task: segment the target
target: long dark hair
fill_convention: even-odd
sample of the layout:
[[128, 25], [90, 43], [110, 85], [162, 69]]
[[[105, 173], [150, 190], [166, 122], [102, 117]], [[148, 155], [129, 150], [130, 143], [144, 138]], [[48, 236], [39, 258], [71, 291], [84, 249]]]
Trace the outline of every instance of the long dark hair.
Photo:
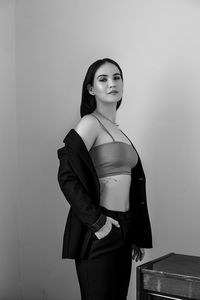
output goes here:
[[[83, 116], [91, 113], [95, 110], [96, 106], [96, 100], [94, 95], [89, 94], [88, 89], [88, 84], [93, 85], [94, 76], [99, 67], [108, 62], [109, 63], [113, 64], [119, 69], [122, 80], [123, 80], [123, 76], [122, 71], [118, 63], [113, 60], [108, 58], [103, 58], [105, 59], [100, 59], [96, 61], [92, 64], [89, 67], [84, 80], [82, 88], [82, 93], [80, 111], [81, 117], [83, 117]], [[122, 98], [117, 102], [116, 109], [118, 109], [121, 103], [122, 99]]]

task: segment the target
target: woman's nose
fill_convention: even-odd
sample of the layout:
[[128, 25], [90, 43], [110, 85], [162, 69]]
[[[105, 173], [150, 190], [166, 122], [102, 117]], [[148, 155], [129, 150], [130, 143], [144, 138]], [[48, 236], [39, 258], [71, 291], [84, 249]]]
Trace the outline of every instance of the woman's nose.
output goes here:
[[111, 78], [108, 82], [109, 87], [111, 87], [115, 86], [115, 81], [112, 79]]

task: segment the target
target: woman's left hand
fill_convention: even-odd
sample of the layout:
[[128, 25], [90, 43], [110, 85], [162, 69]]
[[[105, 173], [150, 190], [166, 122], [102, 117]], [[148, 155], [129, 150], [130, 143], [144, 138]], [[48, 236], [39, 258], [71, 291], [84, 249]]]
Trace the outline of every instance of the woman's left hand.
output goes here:
[[145, 255], [145, 250], [144, 248], [140, 248], [135, 245], [133, 245], [133, 248], [132, 259], [136, 261], [136, 262], [141, 261], [142, 261]]

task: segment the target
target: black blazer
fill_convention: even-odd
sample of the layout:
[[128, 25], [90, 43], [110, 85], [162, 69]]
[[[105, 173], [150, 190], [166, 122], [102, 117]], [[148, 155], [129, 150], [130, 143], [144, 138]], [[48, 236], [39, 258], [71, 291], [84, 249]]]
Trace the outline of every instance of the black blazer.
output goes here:
[[[58, 149], [58, 156], [60, 163], [58, 173], [58, 181], [61, 189], [65, 197], [71, 206], [68, 215], [64, 233], [63, 243], [62, 258], [85, 258], [91, 235], [101, 227], [102, 227], [106, 220], [106, 216], [102, 214], [99, 206], [100, 198], [100, 185], [98, 177], [89, 153], [80, 135], [73, 129], [71, 129], [64, 139], [65, 147]], [[145, 175], [139, 158], [137, 165], [133, 168], [131, 172], [130, 203], [130, 208], [133, 213], [132, 232], [133, 230], [132, 240], [138, 247], [147, 248], [152, 248], [152, 238], [151, 229], [146, 200]]]

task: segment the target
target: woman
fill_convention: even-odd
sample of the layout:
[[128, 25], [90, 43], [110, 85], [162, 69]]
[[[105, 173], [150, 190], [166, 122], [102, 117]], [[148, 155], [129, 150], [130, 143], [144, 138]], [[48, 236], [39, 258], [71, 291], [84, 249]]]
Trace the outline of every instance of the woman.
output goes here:
[[71, 207], [68, 216], [64, 236], [62, 257], [75, 259], [76, 269], [80, 286], [82, 300], [126, 300], [127, 296], [130, 277], [132, 260], [142, 260], [144, 256], [144, 248], [152, 248], [152, 236], [146, 200], [145, 177], [141, 162], [138, 154], [128, 137], [121, 131], [116, 123], [116, 112], [122, 102], [123, 88], [123, 77], [122, 70], [116, 62], [107, 58], [94, 62], [89, 68], [85, 77], [82, 90], [81, 118], [75, 128], [70, 130], [64, 140], [65, 146], [57, 151], [60, 162], [58, 177], [60, 187]]

